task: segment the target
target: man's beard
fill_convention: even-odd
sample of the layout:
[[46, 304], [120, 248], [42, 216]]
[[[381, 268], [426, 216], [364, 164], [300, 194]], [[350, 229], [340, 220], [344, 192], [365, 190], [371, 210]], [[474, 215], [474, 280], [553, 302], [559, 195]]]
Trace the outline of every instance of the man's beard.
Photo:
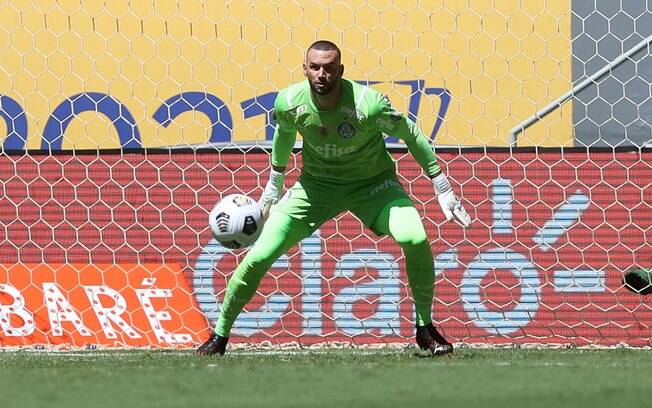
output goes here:
[[311, 89], [314, 93], [321, 96], [325, 96], [332, 92], [335, 88], [337, 83], [337, 80], [335, 80], [329, 83], [325, 83], [323, 87], [319, 88], [313, 82], [309, 81]]

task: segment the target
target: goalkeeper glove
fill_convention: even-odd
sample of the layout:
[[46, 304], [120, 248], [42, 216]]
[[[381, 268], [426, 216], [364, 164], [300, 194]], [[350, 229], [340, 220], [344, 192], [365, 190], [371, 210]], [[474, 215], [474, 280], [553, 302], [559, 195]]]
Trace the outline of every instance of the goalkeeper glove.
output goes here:
[[267, 218], [270, 209], [272, 205], [276, 204], [279, 200], [284, 183], [284, 173], [271, 169], [269, 179], [258, 203], [259, 207], [260, 207], [263, 218]]
[[471, 223], [471, 219], [467, 212], [464, 208], [455, 194], [446, 176], [442, 173], [433, 178], [432, 181], [437, 197], [439, 203], [447, 221], [454, 220], [461, 224], [464, 228], [468, 228]]

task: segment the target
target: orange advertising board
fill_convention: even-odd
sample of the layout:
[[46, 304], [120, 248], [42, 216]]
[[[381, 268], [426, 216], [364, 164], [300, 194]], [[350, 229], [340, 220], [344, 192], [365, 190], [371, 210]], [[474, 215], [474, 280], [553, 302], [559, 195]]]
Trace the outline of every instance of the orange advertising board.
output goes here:
[[171, 347], [187, 347], [196, 344], [207, 335], [208, 322], [197, 306], [181, 270], [177, 265], [165, 264], [12, 264], [0, 264], [0, 346], [20, 346], [33, 345], [87, 347], [99, 346], [114, 347], [128, 346]]

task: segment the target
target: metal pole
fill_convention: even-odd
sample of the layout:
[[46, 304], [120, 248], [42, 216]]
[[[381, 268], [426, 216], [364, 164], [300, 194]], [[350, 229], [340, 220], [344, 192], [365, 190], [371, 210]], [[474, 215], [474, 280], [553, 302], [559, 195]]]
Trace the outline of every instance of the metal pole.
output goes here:
[[517, 135], [534, 123], [559, 107], [574, 95], [593, 83], [605, 74], [620, 64], [632, 55], [640, 50], [652, 41], [652, 35], [649, 36], [602, 68], [575, 86], [568, 92], [563, 95], [537, 112], [532, 116], [510, 130], [509, 139], [510, 146], [517, 147]]

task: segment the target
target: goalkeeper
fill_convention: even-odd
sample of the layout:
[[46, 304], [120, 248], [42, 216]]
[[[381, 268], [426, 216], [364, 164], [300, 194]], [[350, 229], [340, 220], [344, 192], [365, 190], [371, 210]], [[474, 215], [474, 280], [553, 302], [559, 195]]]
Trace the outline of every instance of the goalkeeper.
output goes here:
[[[397, 179], [395, 163], [386, 148], [382, 134], [397, 136], [405, 142], [410, 152], [431, 179], [441, 208], [447, 220], [455, 220], [464, 227], [469, 227], [471, 219], [459, 201], [441, 170], [428, 140], [413, 122], [392, 107], [387, 97], [370, 88], [342, 78], [344, 69], [341, 63], [341, 51], [330, 41], [316, 41], [307, 50], [303, 70], [307, 80], [290, 86], [278, 93], [273, 110], [277, 124], [273, 139], [270, 177], [259, 202], [263, 216], [268, 217], [259, 238], [236, 269], [229, 281], [217, 324], [209, 339], [197, 349], [199, 355], [224, 354], [232, 326], [238, 315], [255, 293], [263, 276], [278, 258], [301, 240], [310, 235], [326, 221], [348, 209], [377, 234], [388, 234], [399, 244], [405, 256], [408, 279], [416, 310], [416, 341], [419, 347], [436, 355], [452, 353], [453, 347], [433, 326], [431, 318], [434, 281], [432, 252], [419, 213]], [[297, 130], [303, 137], [303, 164], [301, 177], [279, 202], [284, 182], [284, 173], [296, 139]]]

